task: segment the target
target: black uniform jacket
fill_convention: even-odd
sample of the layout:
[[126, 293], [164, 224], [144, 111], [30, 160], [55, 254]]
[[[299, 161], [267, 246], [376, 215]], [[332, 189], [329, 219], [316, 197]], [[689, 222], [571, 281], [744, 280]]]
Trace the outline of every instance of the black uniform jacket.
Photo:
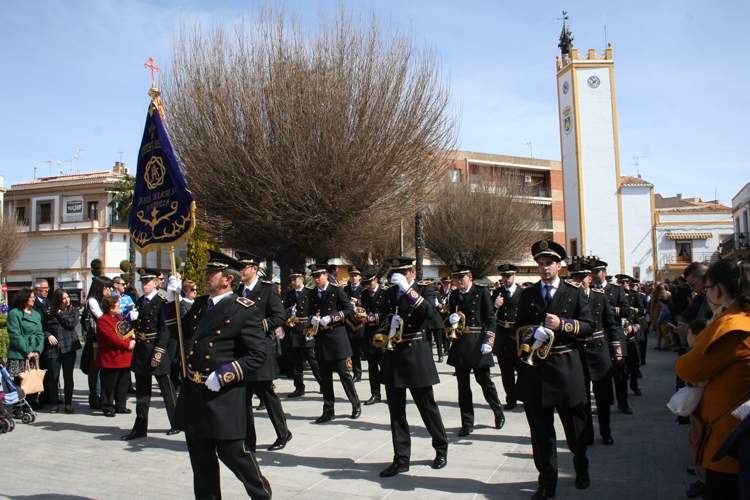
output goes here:
[[[353, 339], [361, 339], [364, 331], [364, 327], [363, 324], [357, 321], [356, 322], [353, 317], [345, 321], [345, 324], [348, 335]], [[344, 291], [350, 300], [353, 298], [357, 300], [357, 303], [352, 305], [355, 306], [361, 307], [361, 297], [365, 288], [361, 281], [356, 290], [353, 290], [351, 283], [349, 283], [343, 287]]]
[[[361, 306], [365, 309], [368, 314], [376, 314], [380, 312], [385, 292], [383, 286], [378, 286], [378, 288], [371, 297], [370, 291], [365, 289], [361, 296]], [[374, 335], [378, 332], [379, 324], [371, 324], [367, 323], [364, 328], [363, 343], [363, 352], [374, 354], [384, 352], [384, 347], [380, 348], [375, 347], [372, 342]]]
[[497, 327], [496, 334], [497, 335], [493, 351], [496, 354], [510, 359], [517, 358], [517, 347], [515, 333], [515, 324], [518, 306], [523, 287], [517, 284], [512, 295], [508, 298], [504, 285], [494, 290], [491, 297], [493, 306], [496, 299], [501, 292], [505, 292], [503, 305], [497, 309], [496, 316]]
[[284, 301], [284, 307], [287, 311], [290, 307], [296, 306], [295, 315], [298, 321], [294, 327], [286, 327], [287, 334], [291, 335], [292, 347], [314, 347], [315, 343], [314, 338], [307, 342], [305, 340], [305, 336], [303, 332], [309, 320], [309, 295], [312, 287], [303, 287], [298, 295], [295, 289], [290, 290], [287, 294]]
[[[141, 376], [170, 374], [170, 362], [167, 349], [170, 336], [170, 332], [166, 324], [163, 309], [167, 304], [166, 300], [157, 293], [148, 303], [144, 305], [146, 296], [139, 297], [135, 304], [138, 311], [138, 318], [134, 323], [136, 345], [133, 352], [131, 367], [135, 374]], [[151, 367], [151, 359], [159, 360], [159, 364], [156, 368]], [[174, 303], [170, 303], [174, 313], [176, 314]]]
[[396, 298], [400, 289], [398, 285], [391, 286], [385, 290], [379, 314], [368, 316], [368, 321], [380, 323], [382, 333], [388, 334], [390, 327], [389, 315], [397, 313], [404, 321], [403, 336], [404, 342], [396, 343], [393, 351], [386, 350], [381, 373], [381, 381], [383, 385], [399, 388], [418, 388], [430, 386], [440, 382], [432, 353], [432, 346], [428, 343], [424, 332], [426, 323], [439, 315], [435, 305], [435, 292], [432, 284], [423, 281], [414, 283], [400, 298]]
[[556, 332], [552, 349], [547, 358], [542, 360], [534, 356], [534, 366], [524, 365], [519, 373], [517, 389], [521, 400], [526, 403], [546, 407], [575, 408], [587, 402], [583, 369], [577, 344], [577, 338], [588, 338], [593, 332], [593, 322], [588, 302], [582, 289], [575, 283], [561, 279], [559, 287], [550, 304], [546, 303], [542, 293], [541, 282], [523, 290], [519, 304], [516, 322], [517, 331], [529, 325], [543, 325], [547, 312], [568, 319], [560, 330]]
[[[246, 438], [246, 395], [245, 384], [239, 383], [266, 363], [267, 352], [264, 346], [263, 313], [250, 300], [231, 294], [222, 298], [210, 311], [205, 311], [209, 296], [202, 296], [196, 299], [193, 305], [184, 318], [183, 327], [184, 341], [189, 350], [187, 358], [188, 378], [181, 387], [175, 414], [175, 427], [185, 432], [219, 440], [233, 440]], [[217, 370], [234, 374], [232, 382], [223, 382], [219, 392], [212, 392], [204, 384], [208, 375]], [[173, 318], [174, 313], [169, 314], [171, 304], [167, 304], [164, 311], [171, 328], [175, 329]]]
[[589, 372], [592, 381], [599, 381], [612, 374], [612, 347], [621, 343], [617, 326], [614, 319], [614, 315], [607, 298], [605, 291], [591, 288], [589, 294], [589, 303], [594, 323], [594, 332], [586, 338], [579, 339], [582, 350], [583, 357]]
[[[259, 369], [248, 375], [246, 381], [269, 381], [278, 378], [279, 374], [278, 364], [276, 360], [276, 345], [277, 341], [274, 337], [275, 329], [285, 324], [285, 316], [283, 304], [277, 290], [277, 286], [271, 282], [259, 279], [247, 298], [254, 302], [256, 307], [263, 313], [263, 330], [266, 335], [264, 339], [264, 345], [267, 351], [266, 363]], [[239, 294], [244, 295], [244, 286], [240, 286]]]
[[342, 287], [329, 282], [321, 299], [317, 286], [309, 291], [309, 314], [310, 318], [319, 313], [321, 318], [330, 315], [332, 320], [330, 324], [326, 327], [319, 326], [317, 334], [315, 338], [316, 342], [315, 349], [316, 358], [320, 360], [333, 361], [347, 358], [353, 354], [344, 323], [348, 319], [354, 317], [354, 309]]
[[465, 323], [469, 333], [457, 332], [458, 338], [452, 342], [447, 362], [450, 366], [468, 368], [490, 367], [494, 365], [492, 353], [482, 354], [481, 347], [483, 343], [487, 343], [494, 347], [496, 324], [496, 319], [490, 292], [486, 286], [473, 283], [462, 301], [459, 288], [450, 295], [449, 302], [449, 313], [459, 312], [465, 314]]

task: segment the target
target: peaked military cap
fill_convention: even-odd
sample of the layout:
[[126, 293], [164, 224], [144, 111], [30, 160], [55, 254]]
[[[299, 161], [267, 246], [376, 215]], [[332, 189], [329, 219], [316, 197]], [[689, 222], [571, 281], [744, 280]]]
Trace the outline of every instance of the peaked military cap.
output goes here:
[[360, 280], [364, 283], [367, 283], [372, 282], [377, 275], [377, 271], [375, 270], [366, 270], [361, 272], [362, 280]]
[[592, 259], [590, 263], [592, 264], [593, 270], [605, 270], [608, 266], [607, 262], [597, 259]]
[[239, 271], [245, 267], [246, 265], [231, 257], [215, 250], [208, 249], [206, 252], [207, 259], [208, 261], [206, 267], [202, 268], [203, 271], [220, 270], [230, 268]]
[[441, 278], [440, 282], [443, 283], [452, 283], [452, 279], [450, 277], [446, 276], [446, 277]]
[[304, 272], [306, 271], [302, 270], [294, 268], [290, 269], [290, 278], [304, 277], [306, 273]]
[[497, 267], [497, 269], [501, 274], [502, 275], [510, 275], [514, 274], [518, 271], [518, 267], [514, 265], [506, 263]]
[[615, 279], [620, 282], [633, 282], [633, 278], [625, 274], [617, 274], [616, 276], [615, 274]]
[[559, 244], [551, 240], [540, 240], [533, 244], [531, 250], [534, 260], [538, 260], [539, 257], [546, 256], [551, 257], [559, 262], [564, 260], [567, 255], [565, 249]]
[[155, 269], [147, 268], [138, 268], [139, 279], [142, 281], [147, 281], [158, 278], [158, 276], [162, 274], [161, 272]]
[[311, 270], [311, 275], [316, 275], [326, 273], [328, 273], [329, 269], [329, 265], [325, 262], [320, 262], [322, 263], [314, 263], [307, 267]]
[[583, 276], [589, 275], [593, 270], [593, 266], [587, 262], [588, 261], [584, 258], [577, 260], [572, 262], [568, 267], [568, 271], [570, 275], [574, 275]]
[[235, 257], [238, 261], [246, 266], [250, 265], [259, 266], [264, 259], [261, 257], [246, 251], [235, 251]]
[[402, 256], [398, 256], [392, 258], [388, 260], [391, 266], [391, 271], [397, 272], [398, 271], [407, 271], [413, 268], [415, 259], [413, 258]]
[[471, 266], [463, 264], [455, 264], [451, 266], [452, 276], [462, 276], [473, 272], [474, 268]]
[[348, 272], [351, 276], [353, 274], [357, 274], [361, 275], [362, 273], [358, 267], [356, 266], [351, 266], [348, 268]]

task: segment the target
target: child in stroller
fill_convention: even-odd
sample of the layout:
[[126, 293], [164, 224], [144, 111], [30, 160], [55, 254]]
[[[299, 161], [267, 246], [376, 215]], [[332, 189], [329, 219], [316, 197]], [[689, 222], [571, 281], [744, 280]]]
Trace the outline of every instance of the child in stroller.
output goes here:
[[[29, 424], [35, 421], [36, 415], [25, 399], [25, 394], [23, 390], [14, 384], [1, 359], [0, 360], [0, 434], [9, 432], [13, 430], [15, 426], [14, 417], [20, 419], [24, 424]], [[7, 410], [10, 409], [10, 414]]]

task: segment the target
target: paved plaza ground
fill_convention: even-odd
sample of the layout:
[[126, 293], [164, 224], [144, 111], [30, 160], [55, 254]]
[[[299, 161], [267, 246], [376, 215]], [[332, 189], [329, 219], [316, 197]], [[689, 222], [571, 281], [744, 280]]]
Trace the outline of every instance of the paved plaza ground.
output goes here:
[[[321, 425], [312, 423], [322, 412], [322, 399], [311, 373], [305, 374], [308, 392], [302, 399], [282, 399], [294, 440], [279, 452], [258, 451], [258, 460], [273, 489], [273, 499], [387, 498], [392, 499], [529, 499], [537, 487], [537, 472], [533, 463], [528, 426], [522, 407], [506, 413], [507, 423], [502, 430], [493, 429], [493, 416], [477, 385], [473, 382], [477, 430], [466, 439], [456, 436], [460, 425], [456, 384], [451, 366], [439, 363], [441, 383], [435, 387], [436, 398], [451, 442], [446, 469], [435, 471], [428, 466], [435, 454], [414, 403], [408, 403], [408, 416], [412, 431], [412, 459], [410, 472], [389, 479], [377, 476], [391, 462], [393, 453], [386, 403], [363, 407], [361, 419], [354, 421], [347, 417], [351, 410], [337, 382], [337, 420]], [[169, 426], [161, 399], [157, 395], [152, 403], [149, 437], [128, 442], [119, 439], [131, 429], [135, 414], [106, 418], [88, 409], [85, 376], [76, 368], [75, 414], [48, 414], [48, 405], [31, 425], [18, 424], [12, 433], [0, 435], [0, 498], [13, 500], [136, 499], [193, 499], [191, 468], [183, 434], [165, 436]], [[625, 415], [613, 409], [612, 422], [614, 446], [604, 446], [599, 438], [589, 450], [591, 485], [587, 490], [575, 490], [572, 455], [568, 452], [560, 422], [556, 418], [560, 471], [556, 499], [684, 499], [686, 487], [694, 479], [684, 473], [690, 462], [687, 447], [687, 426], [678, 426], [665, 405], [674, 391], [676, 354], [650, 349], [641, 381], [642, 397], [629, 395], [634, 415]], [[243, 488], [229, 470], [222, 466], [223, 499], [248, 498]], [[265, 410], [255, 414], [260, 451], [276, 440]], [[282, 397], [294, 389], [291, 379], [280, 379], [275, 384]], [[370, 396], [366, 376], [356, 387], [363, 401]], [[493, 368], [493, 377], [504, 402], [498, 367]], [[133, 396], [128, 405], [135, 408]]]

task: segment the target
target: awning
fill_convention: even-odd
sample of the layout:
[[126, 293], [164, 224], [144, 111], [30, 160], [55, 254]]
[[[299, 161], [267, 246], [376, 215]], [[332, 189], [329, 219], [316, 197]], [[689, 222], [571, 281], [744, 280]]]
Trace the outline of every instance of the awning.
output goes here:
[[713, 237], [713, 234], [709, 232], [680, 233], [671, 232], [667, 234], [667, 235], [670, 240], [696, 240], [709, 239]]

